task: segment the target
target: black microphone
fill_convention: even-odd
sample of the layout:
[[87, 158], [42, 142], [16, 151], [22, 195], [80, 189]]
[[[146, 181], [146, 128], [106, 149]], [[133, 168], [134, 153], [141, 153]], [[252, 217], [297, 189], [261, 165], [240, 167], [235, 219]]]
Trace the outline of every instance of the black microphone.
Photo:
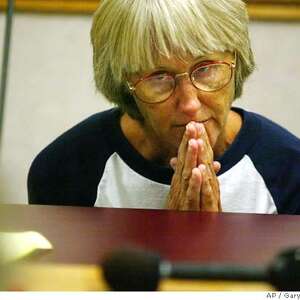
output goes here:
[[265, 267], [256, 267], [222, 264], [200, 264], [184, 262], [180, 263], [172, 263], [162, 259], [158, 254], [137, 249], [131, 249], [127, 248], [114, 251], [104, 257], [102, 264], [103, 276], [113, 291], [153, 291], [157, 290], [160, 279], [167, 278], [177, 279], [218, 280], [267, 282], [273, 285], [277, 290], [296, 291], [300, 289], [300, 248], [294, 248], [288, 249], [277, 255], [270, 265]]

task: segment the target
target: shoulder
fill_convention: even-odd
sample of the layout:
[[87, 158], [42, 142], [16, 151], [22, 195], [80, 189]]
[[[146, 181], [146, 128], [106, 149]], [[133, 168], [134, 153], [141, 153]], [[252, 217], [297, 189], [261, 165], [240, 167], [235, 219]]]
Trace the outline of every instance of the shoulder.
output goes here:
[[288, 130], [280, 125], [261, 115], [256, 113], [244, 111], [244, 115], [246, 119], [250, 120], [251, 123], [256, 124], [256, 141], [253, 145], [253, 152], [262, 155], [265, 153], [269, 155], [272, 154], [276, 156], [281, 156], [284, 154], [288, 154], [294, 156], [298, 156], [300, 153], [300, 139]]
[[74, 155], [78, 155], [90, 152], [94, 152], [96, 148], [105, 146], [104, 142], [112, 124], [117, 120], [117, 112], [114, 108], [113, 109], [95, 114], [89, 117], [65, 132], [57, 138], [38, 154], [34, 162], [35, 163], [41, 162], [43, 160], [48, 159], [54, 160], [59, 158], [63, 160], [65, 155], [69, 160]]
[[87, 140], [91, 136], [95, 138], [95, 143], [97, 139], [94, 134], [105, 134], [109, 128], [111, 128], [118, 119], [119, 111], [116, 109], [111, 109], [101, 112], [97, 113], [87, 118], [76, 125], [64, 133], [55, 140], [51, 145], [53, 145], [65, 142], [69, 142], [73, 141], [78, 142], [83, 140]]
[[269, 190], [276, 205], [278, 213], [295, 214], [300, 214], [300, 199], [299, 195], [300, 189], [300, 139], [286, 129], [270, 120], [258, 114], [254, 113], [246, 112], [246, 117], [252, 119], [252, 121], [259, 125], [256, 127], [259, 129], [256, 136], [256, 140], [248, 154], [256, 168], [263, 178], [266, 185]]
[[[119, 110], [113, 109], [95, 114], [84, 120], [67, 131], [57, 138], [38, 154], [32, 163], [29, 171], [27, 183], [28, 189], [29, 202], [34, 203], [54, 204], [50, 201], [41, 201], [42, 198], [46, 200], [46, 194], [51, 195], [57, 199], [65, 197], [59, 202], [67, 203], [69, 198], [77, 196], [79, 199], [79, 194], [85, 189], [90, 192], [92, 186], [96, 185], [107, 158], [112, 152], [109, 145], [107, 136], [111, 131], [118, 119]], [[86, 198], [86, 195], [81, 195], [81, 198]], [[57, 195], [59, 190], [62, 195]], [[74, 204], [71, 199], [70, 204]]]
[[258, 114], [234, 107], [232, 109], [240, 115], [243, 121], [241, 129], [230, 146], [220, 158], [220, 161], [223, 167], [222, 169], [224, 173], [242, 160], [245, 155], [249, 156], [256, 165], [260, 165], [269, 163], [273, 160], [277, 159], [277, 163], [276, 166], [280, 167], [278, 159], [283, 159], [284, 155], [290, 154], [289, 157], [294, 157], [299, 160], [300, 156], [300, 139], [281, 126], [266, 118]]

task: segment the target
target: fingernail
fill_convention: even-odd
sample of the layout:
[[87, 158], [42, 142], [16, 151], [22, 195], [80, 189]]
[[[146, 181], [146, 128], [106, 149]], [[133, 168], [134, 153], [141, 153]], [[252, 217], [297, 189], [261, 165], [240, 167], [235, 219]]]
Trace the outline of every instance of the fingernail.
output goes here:
[[200, 131], [201, 131], [201, 127], [200, 123], [195, 123], [196, 125], [197, 130]]
[[197, 175], [197, 172], [198, 174], [197, 168], [193, 168], [192, 171], [192, 175], [195, 179]]
[[174, 157], [172, 158], [171, 158], [169, 163], [172, 169], [174, 169], [175, 172], [176, 164], [176, 158]]
[[191, 148], [194, 144], [195, 146], [195, 139], [190, 139], [188, 142], [188, 143]]
[[202, 139], [198, 139], [197, 141], [200, 151], [203, 151], [204, 149], [204, 141]]
[[202, 173], [203, 172], [206, 170], [206, 166], [204, 164], [200, 164], [198, 167]]
[[198, 144], [202, 147], [204, 143], [205, 142], [201, 139], [197, 139]]
[[202, 123], [198, 123], [199, 127], [199, 131], [202, 133], [204, 133], [204, 125]]
[[191, 128], [191, 124], [190, 123], [186, 125], [186, 133], [189, 133], [192, 129]]

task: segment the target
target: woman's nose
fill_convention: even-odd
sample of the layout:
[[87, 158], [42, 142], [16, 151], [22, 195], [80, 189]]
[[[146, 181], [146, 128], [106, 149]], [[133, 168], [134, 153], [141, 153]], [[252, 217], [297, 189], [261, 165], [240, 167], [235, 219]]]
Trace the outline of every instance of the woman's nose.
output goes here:
[[176, 94], [175, 92], [176, 98], [177, 108], [186, 114], [192, 116], [196, 113], [197, 113], [200, 107], [201, 107], [201, 103], [198, 97], [198, 89], [193, 85], [188, 76], [184, 76], [184, 78], [178, 78], [176, 88]]

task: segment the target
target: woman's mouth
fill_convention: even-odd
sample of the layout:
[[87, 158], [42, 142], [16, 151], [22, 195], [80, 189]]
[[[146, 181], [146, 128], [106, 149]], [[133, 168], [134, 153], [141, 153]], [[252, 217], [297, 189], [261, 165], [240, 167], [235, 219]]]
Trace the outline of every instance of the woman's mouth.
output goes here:
[[188, 124], [192, 122], [198, 123], [202, 124], [201, 123], [204, 125], [209, 121], [209, 117], [208, 119], [200, 120], [202, 121], [198, 121], [190, 120], [192, 121], [176, 124], [175, 123], [174, 127], [186, 127], [187, 125]]

